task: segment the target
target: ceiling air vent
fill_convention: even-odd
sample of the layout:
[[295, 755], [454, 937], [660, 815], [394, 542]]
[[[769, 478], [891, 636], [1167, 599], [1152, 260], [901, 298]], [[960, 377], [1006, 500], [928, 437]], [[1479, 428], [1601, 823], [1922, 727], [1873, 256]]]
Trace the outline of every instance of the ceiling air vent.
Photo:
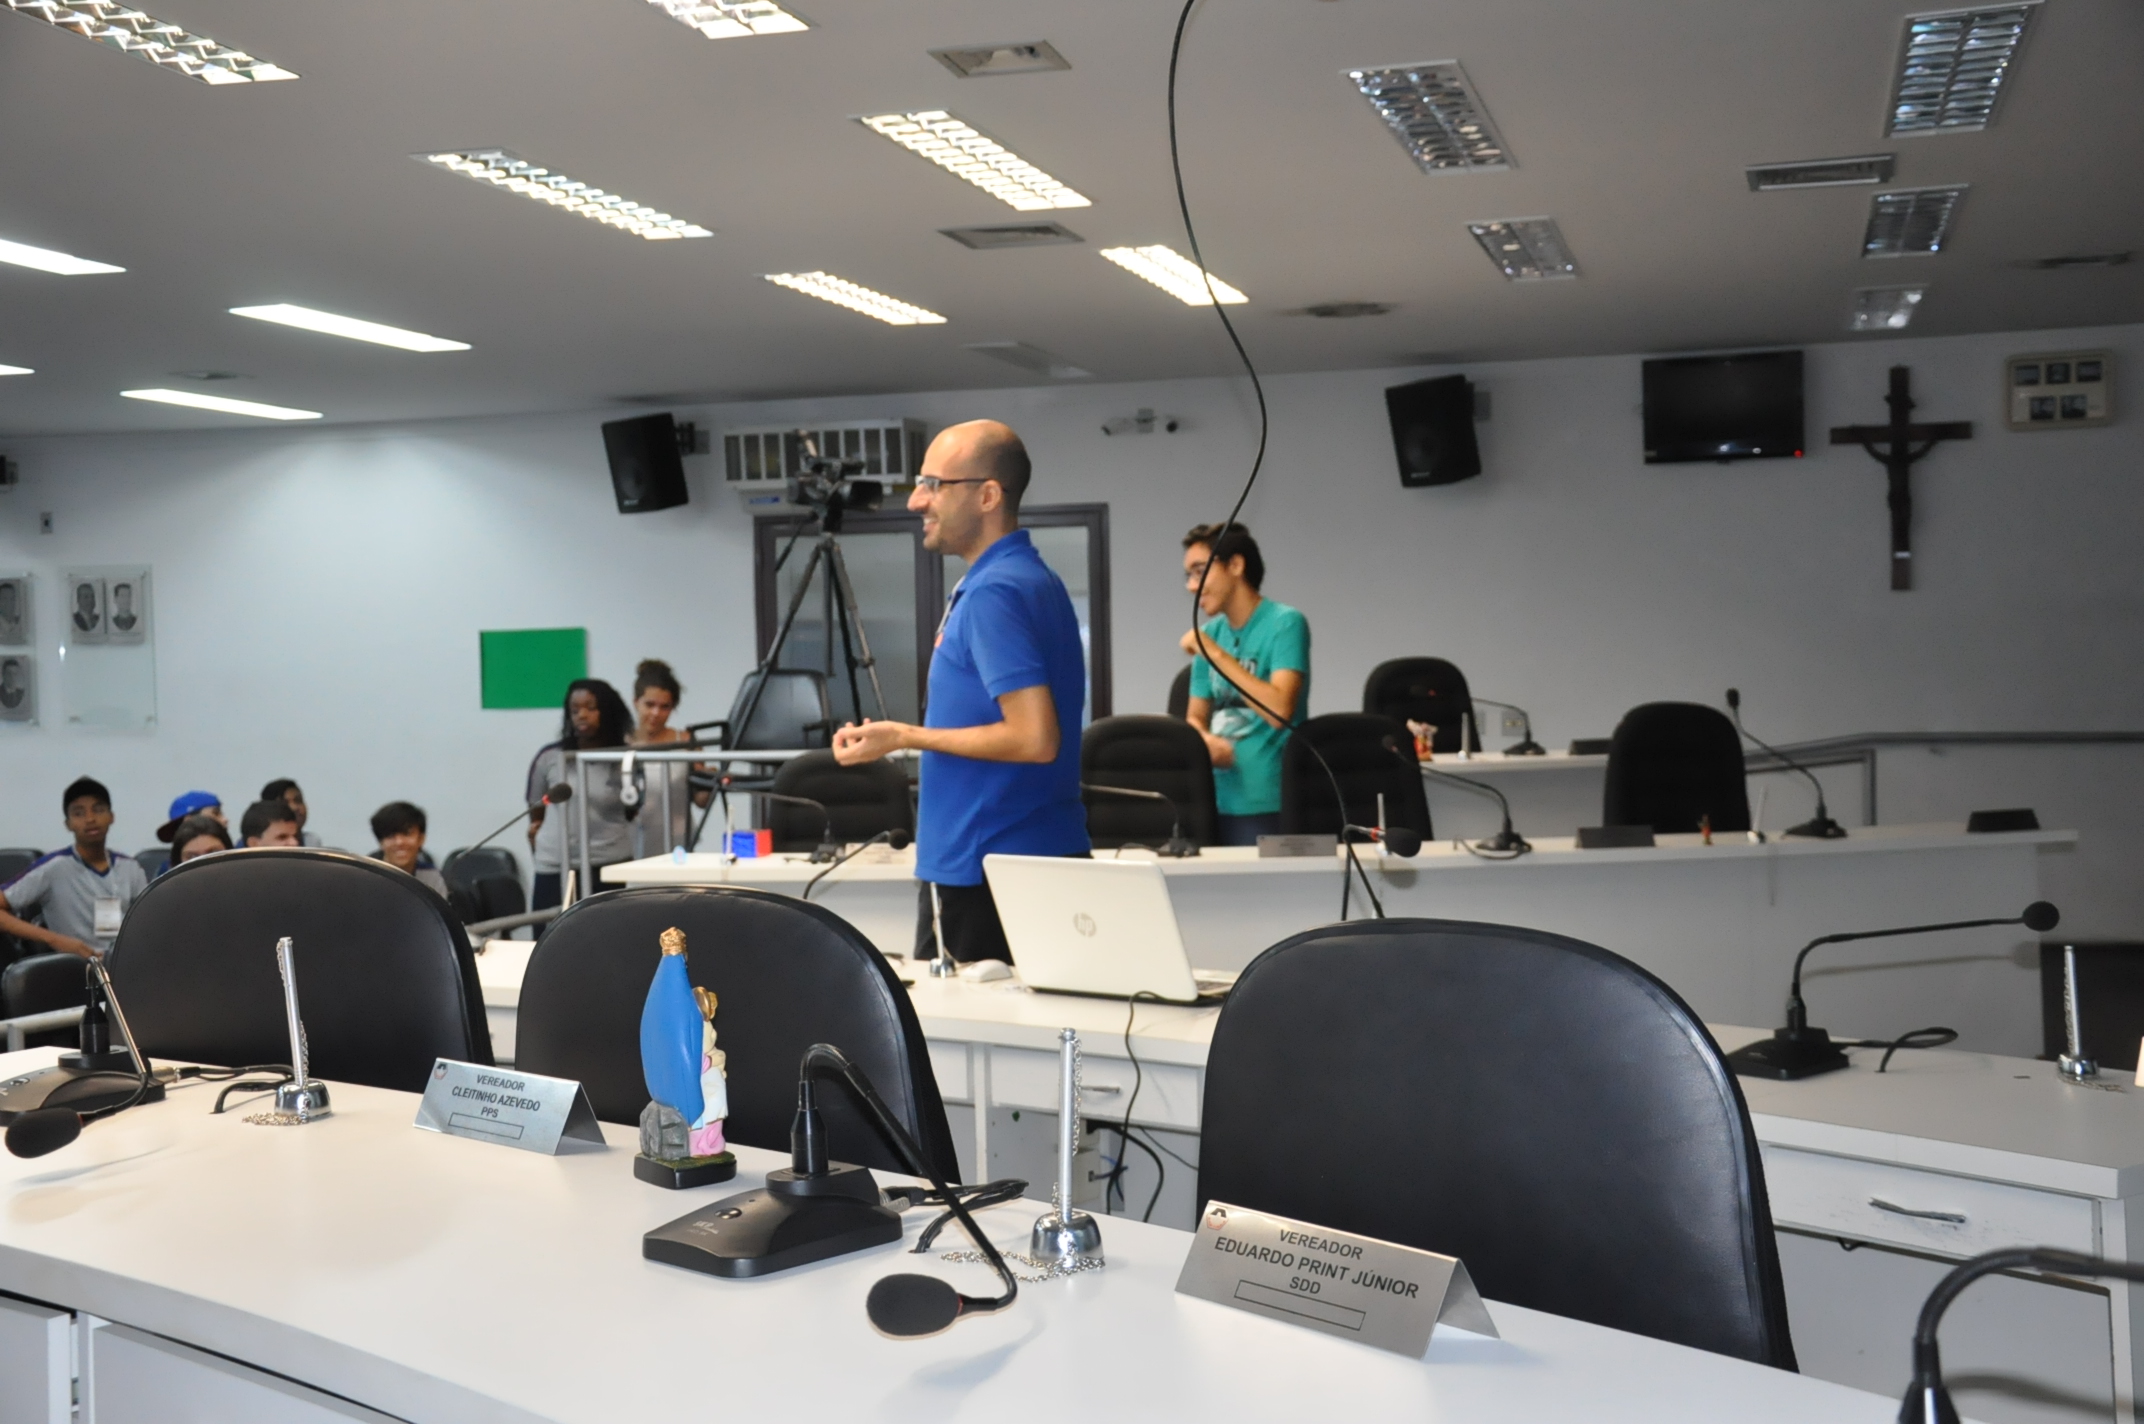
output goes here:
[[1072, 66], [1047, 40], [996, 45], [959, 47], [930, 50], [929, 54], [962, 78], [1067, 70]]
[[2023, 260], [2013, 265], [2026, 269], [2047, 271], [2115, 267], [2128, 264], [2134, 255], [2130, 250], [2103, 253], [2068, 255]]
[[1895, 155], [1884, 154], [1842, 158], [1758, 165], [1746, 169], [1750, 190], [1756, 192], [1803, 188], [1878, 184], [1890, 181], [1894, 174]]
[[1029, 344], [1015, 341], [969, 343], [964, 349], [1036, 374], [1045, 375], [1054, 379], [1079, 379], [1091, 377], [1091, 372], [1070, 363], [1047, 351]]
[[941, 229], [942, 234], [972, 249], [987, 250], [1081, 243], [1085, 239], [1058, 223], [1045, 222], [994, 225]]
[[1967, 185], [1895, 191], [1873, 195], [1863, 246], [1863, 258], [1890, 258], [1911, 255], [1933, 255], [1941, 252]]
[[1303, 314], [1313, 317], [1328, 319], [1350, 319], [1385, 315], [1395, 310], [1394, 304], [1368, 301], [1341, 301], [1310, 305], [1303, 309]]

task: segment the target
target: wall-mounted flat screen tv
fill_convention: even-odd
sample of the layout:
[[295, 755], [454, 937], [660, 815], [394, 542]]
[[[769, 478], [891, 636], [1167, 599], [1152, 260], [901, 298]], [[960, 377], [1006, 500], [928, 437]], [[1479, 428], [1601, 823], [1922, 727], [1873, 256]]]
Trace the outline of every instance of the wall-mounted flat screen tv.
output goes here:
[[1804, 454], [1803, 352], [1790, 350], [1647, 360], [1643, 366], [1643, 420], [1645, 459], [1647, 464], [1768, 458], [1799, 458]]

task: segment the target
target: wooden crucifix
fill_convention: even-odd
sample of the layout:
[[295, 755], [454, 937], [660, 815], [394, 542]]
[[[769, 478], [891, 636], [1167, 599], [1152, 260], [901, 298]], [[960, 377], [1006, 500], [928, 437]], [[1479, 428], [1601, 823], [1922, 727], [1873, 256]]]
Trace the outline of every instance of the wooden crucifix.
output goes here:
[[1902, 365], [1890, 368], [1887, 401], [1891, 414], [1888, 425], [1862, 425], [1832, 428], [1830, 436], [1831, 445], [1858, 444], [1887, 469], [1889, 485], [1888, 502], [1891, 527], [1891, 590], [1898, 591], [1911, 589], [1911, 468], [1941, 441], [1972, 438], [1971, 422], [1911, 423], [1910, 414], [1915, 404], [1910, 395], [1910, 369]]

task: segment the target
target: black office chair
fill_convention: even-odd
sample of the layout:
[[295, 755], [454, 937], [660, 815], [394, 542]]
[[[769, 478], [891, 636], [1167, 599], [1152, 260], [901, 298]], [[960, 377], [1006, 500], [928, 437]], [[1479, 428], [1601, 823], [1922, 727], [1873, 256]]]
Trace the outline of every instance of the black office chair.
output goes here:
[[12, 848], [0, 848], [0, 890], [22, 874], [40, 859], [43, 853], [34, 849], [16, 847]]
[[1271, 947], [1246, 970], [1222, 1009], [1207, 1061], [1198, 1196], [1376, 1237], [1459, 1257], [1485, 1297], [1783, 1368], [1796, 1367], [1758, 1145], [1739, 1087], [1701, 1022], [1668, 986], [1629, 961], [1590, 944], [1534, 930], [1412, 918], [1329, 925]]
[[[13, 1018], [81, 1006], [85, 1003], [87, 962], [78, 956], [62, 953], [37, 953], [8, 964], [0, 973], [0, 1018]], [[73, 1026], [25, 1034], [25, 1046], [77, 1046], [79, 1034]]]
[[818, 801], [828, 809], [825, 818], [812, 808], [773, 801], [766, 802], [767, 824], [773, 835], [773, 848], [779, 852], [812, 850], [821, 843], [822, 826], [830, 826], [831, 840], [837, 843], [858, 843], [882, 832], [900, 830], [913, 834], [914, 819], [907, 773], [898, 762], [884, 760], [851, 767], [840, 766], [831, 751], [813, 751], [784, 763], [771, 780], [771, 792]]
[[1456, 753], [1462, 750], [1462, 728], [1474, 724], [1474, 736], [1468, 750], [1480, 750], [1479, 725], [1470, 723], [1473, 706], [1467, 681], [1457, 666], [1441, 657], [1410, 657], [1383, 662], [1372, 670], [1364, 686], [1362, 709], [1365, 713], [1391, 718], [1404, 724], [1410, 720], [1430, 724], [1435, 730], [1430, 749], [1436, 753]]
[[692, 724], [686, 729], [694, 735], [713, 729], [712, 745], [734, 750], [794, 749], [829, 745], [834, 724], [823, 673], [816, 670], [777, 668], [768, 671], [766, 692], [753, 710], [749, 727], [740, 725], [748, 702], [762, 675], [758, 669], [747, 674], [741, 683], [728, 718]]
[[1166, 703], [1168, 717], [1182, 720], [1187, 715], [1190, 696], [1191, 665], [1188, 664], [1179, 670], [1172, 680]]
[[[1383, 793], [1387, 825], [1415, 830], [1426, 839], [1433, 835], [1430, 814], [1412, 737], [1404, 725], [1389, 718], [1358, 713], [1337, 713], [1313, 717], [1294, 730], [1283, 751], [1281, 824], [1284, 834], [1338, 834], [1343, 821], [1332, 790], [1336, 778], [1345, 799], [1347, 824], [1377, 826], [1377, 795]], [[1333, 773], [1330, 778], [1311, 751], [1315, 746]]]
[[1629, 711], [1615, 729], [1609, 749], [1604, 788], [1603, 825], [1650, 826], [1658, 833], [1695, 833], [1706, 816], [1714, 832], [1744, 832], [1751, 828], [1743, 750], [1738, 732], [1725, 714], [1701, 704], [1663, 702], [1642, 705]]
[[128, 911], [106, 962], [132, 1027], [149, 1056], [232, 1066], [287, 1063], [290, 1053], [282, 987], [274, 952], [279, 937], [293, 939], [300, 1007], [315, 1077], [419, 1092], [438, 1056], [489, 1065], [493, 1060], [474, 954], [445, 902], [400, 870], [366, 857], [319, 849], [264, 848], [196, 858], [153, 881]]
[[168, 845], [159, 845], [134, 852], [134, 858], [141, 866], [147, 878], [153, 880], [165, 872], [169, 867], [175, 848]]
[[1198, 731], [1182, 719], [1147, 715], [1121, 715], [1096, 720], [1082, 733], [1081, 782], [1155, 792], [1167, 796], [1174, 807], [1143, 799], [1084, 792], [1090, 841], [1097, 848], [1119, 847], [1128, 843], [1159, 847], [1167, 841], [1179, 819], [1183, 834], [1201, 847], [1215, 843], [1216, 827], [1214, 777], [1210, 753]]
[[448, 887], [448, 900], [465, 925], [521, 913], [527, 909], [526, 892], [519, 862], [510, 849], [500, 846], [455, 849], [443, 860], [440, 871]]
[[[950, 1180], [958, 1175], [957, 1158], [920, 1026], [907, 994], [880, 952], [850, 925], [815, 903], [741, 887], [640, 887], [604, 893], [579, 902], [553, 923], [529, 961], [519, 1004], [516, 1067], [576, 1079], [586, 1087], [599, 1118], [634, 1125], [648, 1100], [639, 1047], [639, 1020], [660, 955], [659, 935], [673, 925], [686, 933], [689, 977], [718, 996], [715, 1029], [727, 1057], [729, 1112], [725, 1136], [743, 1145], [787, 1151], [796, 1105], [796, 1072], [804, 1050], [818, 1042], [832, 1043], [862, 1068], [938, 1170]], [[818, 1093], [834, 1158], [880, 1169], [902, 1171], [901, 1160], [839, 1086]]]

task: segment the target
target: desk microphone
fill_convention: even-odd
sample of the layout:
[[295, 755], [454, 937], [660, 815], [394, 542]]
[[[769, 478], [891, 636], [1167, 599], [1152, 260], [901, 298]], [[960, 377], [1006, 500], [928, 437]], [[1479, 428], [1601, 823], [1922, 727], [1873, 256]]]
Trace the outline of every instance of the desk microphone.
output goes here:
[[1421, 762], [1402, 751], [1396, 737], [1389, 734], [1383, 738], [1382, 745], [1406, 766], [1432, 777], [1492, 797], [1498, 801], [1502, 814], [1502, 828], [1494, 837], [1476, 844], [1476, 849], [1499, 852], [1513, 858], [1531, 851], [1532, 845], [1514, 831], [1508, 799], [1500, 790], [1489, 783], [1453, 774]]
[[[816, 809], [820, 813], [822, 825], [819, 843], [811, 853], [810, 863], [821, 863], [838, 860], [841, 854], [841, 847], [831, 841], [831, 812], [825, 804], [814, 799], [764, 790], [756, 790], [752, 793], [767, 800]], [[726, 777], [721, 779], [726, 789], [731, 785], [730, 778]]]
[[1418, 854], [1423, 844], [1421, 833], [1402, 827], [1369, 827], [1350, 824], [1343, 827], [1342, 835], [1358, 837], [1368, 842], [1381, 843], [1393, 854], [1405, 858], [1411, 858]]
[[1475, 703], [1489, 706], [1517, 714], [1522, 724], [1521, 741], [1506, 748], [1504, 754], [1508, 756], [1537, 756], [1546, 755], [1546, 749], [1534, 740], [1529, 715], [1524, 709], [1515, 705], [1471, 695], [1470, 700]]
[[894, 828], [875, 834], [852, 848], [842, 852], [808, 881], [799, 898], [809, 900], [815, 887], [834, 871], [872, 845], [883, 843], [896, 853], [910, 845], [912, 837], [906, 829]]
[[549, 787], [540, 799], [525, 808], [469, 849], [474, 850], [488, 844], [516, 824], [541, 809], [560, 804], [570, 800], [574, 794], [571, 785], [561, 781]]
[[1199, 855], [1198, 845], [1182, 834], [1180, 811], [1175, 801], [1163, 793], [1151, 790], [1083, 782], [1079, 783], [1082, 792], [1110, 796], [1158, 801], [1169, 807], [1172, 815], [1172, 829], [1169, 839], [1158, 853], [1174, 859]]
[[1878, 938], [2017, 924], [2041, 935], [2060, 923], [2060, 911], [2048, 901], [2034, 901], [2017, 917], [1992, 918], [1820, 936], [1801, 948], [1795, 960], [1786, 1008], [1786, 1025], [1776, 1030], [1773, 1037], [1750, 1044], [1725, 1057], [1729, 1067], [1740, 1075], [1790, 1081], [1848, 1067], [1846, 1055], [1824, 1029], [1809, 1026], [1806, 1006], [1801, 993], [1802, 965], [1812, 950], [1822, 945]]
[[[103, 962], [92, 959], [88, 965], [90, 996], [81, 1031], [83, 1061], [93, 1060], [103, 1047], [105, 1021], [98, 1007], [100, 994], [125, 1042], [127, 1055], [134, 1065], [135, 1085], [126, 1097], [85, 1110], [64, 1107], [40, 1107], [19, 1113], [5, 1127], [5, 1144], [10, 1154], [25, 1158], [41, 1157], [75, 1141], [88, 1121], [115, 1115], [147, 1099], [162, 1097], [162, 1089], [138, 1049]], [[64, 1066], [34, 1076], [59, 1075], [61, 1081], [44, 1099], [66, 1095], [71, 1083], [85, 1084], [90, 1091], [71, 1094], [78, 1098], [94, 1098], [97, 1080], [118, 1076], [104, 1071], [79, 1074]]]
[[1744, 727], [1740, 715], [1741, 696], [1737, 688], [1728, 688], [1725, 697], [1738, 733], [1787, 766], [1807, 778], [1816, 792], [1816, 813], [1810, 820], [1784, 830], [1783, 835], [1808, 838], [1837, 839], [1847, 837], [1847, 831], [1829, 816], [1821, 783], [1810, 771], [1793, 758], [1757, 738]]

